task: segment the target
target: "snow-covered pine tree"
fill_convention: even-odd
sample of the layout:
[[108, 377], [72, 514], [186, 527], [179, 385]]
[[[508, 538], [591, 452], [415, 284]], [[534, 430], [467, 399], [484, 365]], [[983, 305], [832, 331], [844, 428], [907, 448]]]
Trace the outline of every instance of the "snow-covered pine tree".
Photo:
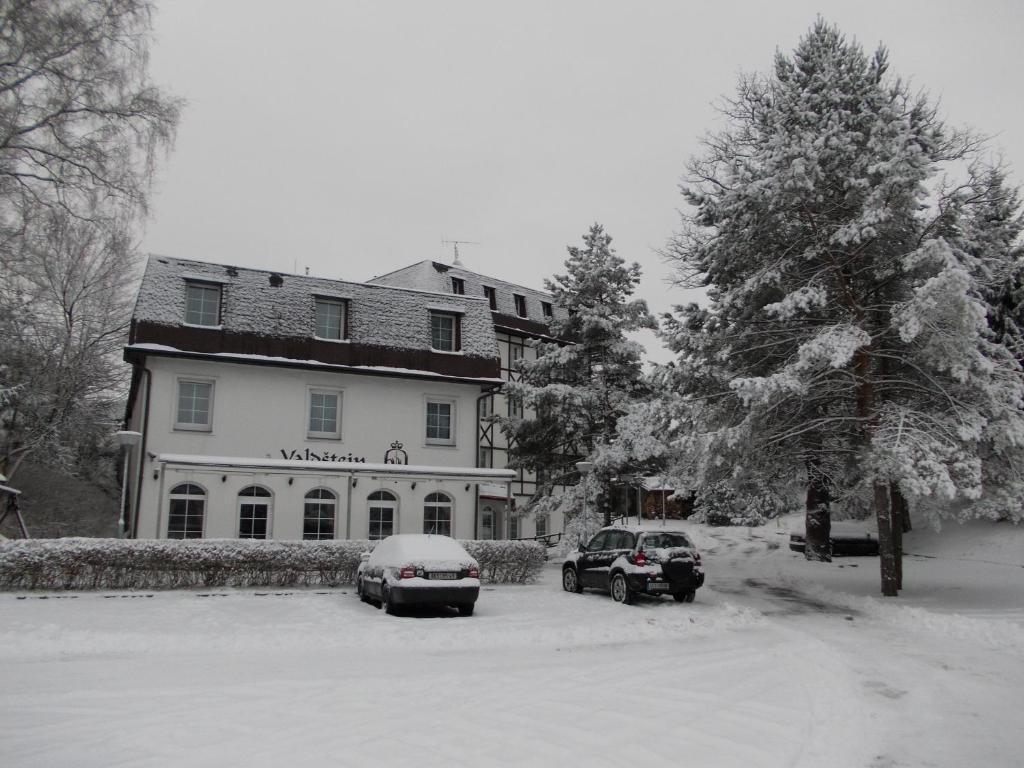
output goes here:
[[[522, 399], [525, 419], [503, 419], [501, 427], [510, 440], [510, 465], [539, 473], [548, 479], [537, 495], [547, 497], [541, 503], [544, 509], [558, 508], [570, 517], [579, 512], [576, 487], [551, 497], [553, 487], [576, 480], [574, 463], [590, 457], [600, 445], [612, 441], [618, 419], [635, 399], [645, 395], [641, 363], [642, 347], [625, 335], [639, 329], [656, 327], [644, 301], [632, 297], [641, 275], [639, 264], [627, 265], [611, 246], [612, 239], [597, 223], [583, 236], [583, 247], [569, 247], [564, 273], [546, 281], [546, 287], [567, 316], [552, 323], [553, 334], [569, 343], [538, 343], [536, 360], [519, 362], [519, 379], [506, 385], [506, 395]], [[599, 497], [605, 496], [612, 470], [602, 461], [592, 481], [598, 485]]]
[[949, 224], [950, 205], [928, 205], [929, 185], [943, 163], [967, 156], [973, 139], [946, 128], [925, 96], [914, 96], [902, 82], [888, 77], [884, 47], [869, 58], [835, 28], [819, 20], [790, 57], [778, 53], [772, 76], [742, 78], [737, 97], [725, 106], [728, 129], [705, 140], [706, 153], [691, 162], [691, 179], [683, 194], [695, 210], [669, 248], [684, 285], [707, 287], [711, 306], [678, 308], [675, 320], [666, 325], [667, 342], [680, 355], [677, 366], [661, 374], [677, 405], [677, 454], [688, 472], [704, 478], [723, 472], [760, 474], [802, 470], [807, 491], [808, 557], [828, 558], [829, 502], [835, 498], [873, 508], [879, 525], [883, 595], [895, 595], [900, 584], [890, 498], [983, 512], [985, 497], [997, 505], [1023, 490], [1017, 471], [998, 471], [985, 486], [982, 467], [998, 454], [1003, 470], [1013, 466], [1024, 442], [1020, 369], [1005, 345], [992, 341], [978, 277], [960, 244], [938, 236], [940, 219]]

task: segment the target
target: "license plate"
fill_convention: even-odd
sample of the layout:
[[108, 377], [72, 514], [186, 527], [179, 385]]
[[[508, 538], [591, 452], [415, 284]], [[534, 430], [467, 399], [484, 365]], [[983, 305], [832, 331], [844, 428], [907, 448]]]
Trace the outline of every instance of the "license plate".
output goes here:
[[662, 582], [648, 582], [648, 590], [654, 592], [664, 592], [669, 590], [670, 584]]
[[440, 580], [455, 580], [459, 578], [459, 574], [450, 572], [437, 572], [429, 574], [431, 579]]

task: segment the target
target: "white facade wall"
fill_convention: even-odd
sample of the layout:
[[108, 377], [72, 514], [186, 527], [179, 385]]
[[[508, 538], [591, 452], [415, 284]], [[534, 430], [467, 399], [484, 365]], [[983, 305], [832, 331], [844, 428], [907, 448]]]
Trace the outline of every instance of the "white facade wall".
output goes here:
[[[412, 466], [475, 468], [477, 455], [476, 402], [482, 387], [443, 379], [425, 380], [177, 358], [149, 355], [146, 366], [152, 372], [147, 433], [136, 536], [143, 538], [166, 538], [170, 490], [183, 481], [198, 484], [207, 491], [204, 537], [238, 537], [238, 491], [249, 485], [260, 485], [273, 493], [268, 537], [279, 539], [301, 539], [304, 494], [317, 487], [329, 488], [337, 498], [335, 528], [337, 538], [366, 538], [368, 534], [367, 496], [375, 490], [388, 490], [398, 498], [395, 532], [423, 532], [423, 498], [436, 490], [453, 498], [453, 537], [474, 538], [476, 487], [464, 481], [425, 479], [374, 480], [360, 476], [352, 488], [350, 477], [333, 469], [320, 474], [314, 469], [248, 471], [230, 468], [160, 465], [161, 454], [260, 459], [302, 459], [333, 456], [337, 462], [354, 458], [381, 464], [393, 442], [400, 440]], [[212, 428], [208, 431], [175, 429], [179, 380], [213, 382]], [[335, 390], [341, 393], [341, 435], [338, 440], [308, 437], [309, 389]], [[454, 404], [454, 445], [431, 445], [426, 438], [426, 406], [429, 399], [445, 400]], [[133, 404], [131, 429], [141, 430], [145, 403], [145, 380]]]

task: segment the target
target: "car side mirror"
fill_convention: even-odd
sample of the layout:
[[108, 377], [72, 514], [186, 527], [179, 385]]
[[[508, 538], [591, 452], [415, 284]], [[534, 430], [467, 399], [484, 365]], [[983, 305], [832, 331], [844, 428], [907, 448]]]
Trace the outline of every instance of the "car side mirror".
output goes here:
[[367, 551], [368, 552], [362, 552], [360, 555], [360, 561], [365, 563], [366, 562], [370, 559], [371, 553]]
[[578, 545], [578, 551], [581, 552], [585, 552], [587, 551], [586, 546], [583, 542]]

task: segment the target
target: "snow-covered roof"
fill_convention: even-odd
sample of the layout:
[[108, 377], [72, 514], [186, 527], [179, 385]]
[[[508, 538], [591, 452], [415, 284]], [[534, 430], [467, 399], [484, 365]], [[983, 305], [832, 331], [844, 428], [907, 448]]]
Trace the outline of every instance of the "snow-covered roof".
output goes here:
[[458, 265], [451, 265], [429, 260], [425, 260], [387, 274], [372, 278], [369, 283], [417, 288], [452, 294], [453, 290], [451, 278], [455, 277], [463, 281], [466, 297], [484, 297], [484, 286], [495, 289], [496, 312], [511, 317], [519, 317], [512, 295], [517, 294], [526, 298], [527, 315], [521, 317], [546, 326], [552, 320], [543, 314], [542, 302], [552, 304], [553, 315], [563, 320], [566, 316], [565, 310], [553, 303], [553, 297], [548, 293], [477, 273]]
[[496, 359], [497, 347], [491, 315], [486, 299], [470, 295], [454, 297], [447, 291], [431, 292], [377, 284], [365, 284], [164, 257], [150, 256], [141, 284], [133, 318], [136, 322], [161, 326], [184, 327], [186, 282], [205, 281], [222, 285], [222, 327], [224, 331], [247, 336], [283, 339], [311, 339], [315, 330], [315, 297], [341, 298], [348, 301], [348, 342], [372, 347], [431, 352], [429, 312], [445, 309], [460, 316], [461, 354], [468, 357]]

